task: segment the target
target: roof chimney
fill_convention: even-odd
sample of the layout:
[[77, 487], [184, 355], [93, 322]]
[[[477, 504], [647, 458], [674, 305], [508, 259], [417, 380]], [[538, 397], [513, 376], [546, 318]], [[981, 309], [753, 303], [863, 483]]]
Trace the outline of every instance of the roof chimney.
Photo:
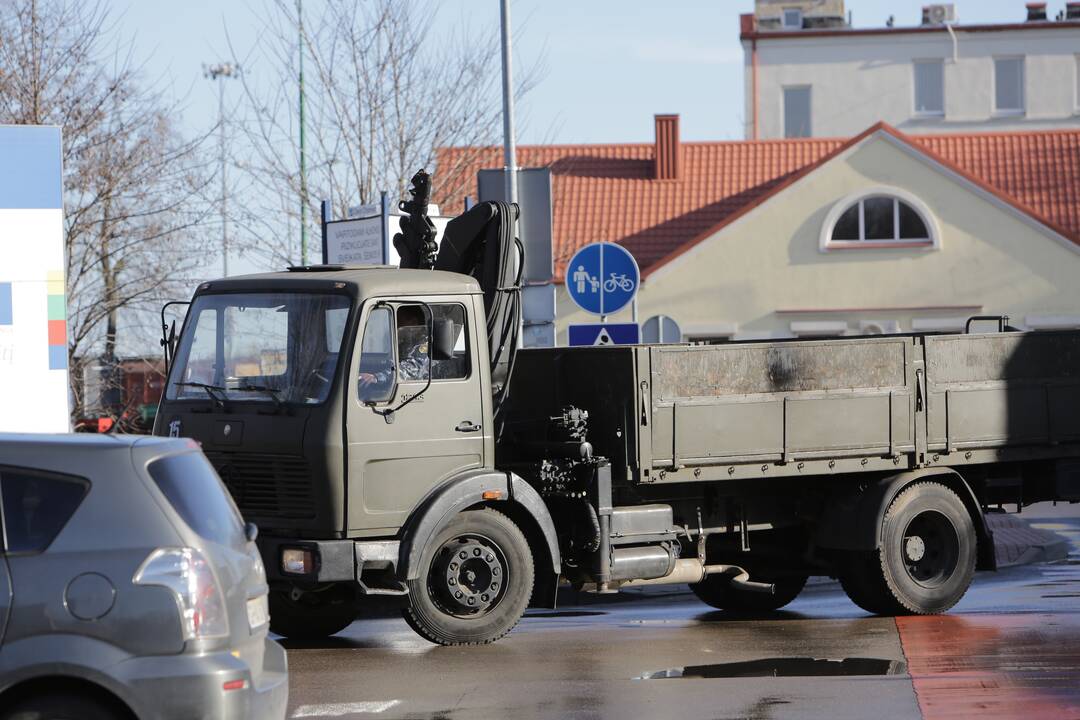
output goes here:
[[679, 115], [655, 115], [655, 178], [659, 180], [675, 180], [680, 178], [681, 152], [679, 137]]
[[1047, 21], [1046, 7], [1047, 3], [1043, 2], [1030, 2], [1026, 4], [1028, 22], [1037, 21]]

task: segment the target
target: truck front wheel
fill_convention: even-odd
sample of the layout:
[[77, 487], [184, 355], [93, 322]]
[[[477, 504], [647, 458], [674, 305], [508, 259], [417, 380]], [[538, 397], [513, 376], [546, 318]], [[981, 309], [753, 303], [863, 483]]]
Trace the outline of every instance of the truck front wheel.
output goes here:
[[403, 612], [406, 622], [420, 635], [433, 642], [443, 645], [471, 645], [491, 643], [508, 633], [522, 616], [531, 596], [534, 578], [533, 559], [526, 539], [518, 527], [506, 516], [489, 508], [460, 513], [436, 535], [422, 553], [420, 578], [408, 581], [408, 602]]
[[882, 520], [880, 548], [874, 552], [855, 554], [841, 572], [841, 583], [851, 600], [868, 612], [884, 615], [933, 614], [944, 612], [957, 603], [969, 587], [975, 571], [977, 541], [972, 519], [960, 497], [946, 486], [933, 482], [920, 482], [909, 486], [899, 493], [889, 506]]

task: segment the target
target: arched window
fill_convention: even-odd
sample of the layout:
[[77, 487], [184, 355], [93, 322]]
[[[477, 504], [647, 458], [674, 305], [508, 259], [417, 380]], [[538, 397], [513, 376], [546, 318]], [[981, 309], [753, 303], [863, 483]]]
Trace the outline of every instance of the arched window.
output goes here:
[[920, 248], [937, 248], [939, 243], [936, 227], [928, 208], [914, 196], [902, 190], [890, 188], [876, 188], [844, 199], [835, 205], [829, 213], [822, 229], [821, 250], [855, 248]]

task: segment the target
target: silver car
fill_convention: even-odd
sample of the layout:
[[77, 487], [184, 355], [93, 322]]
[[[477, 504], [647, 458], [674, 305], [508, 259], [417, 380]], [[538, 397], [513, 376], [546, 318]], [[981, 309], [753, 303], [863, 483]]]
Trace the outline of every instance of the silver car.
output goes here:
[[72, 720], [204, 718], [284, 718], [287, 701], [287, 670], [284, 650], [268, 636], [267, 585], [252, 525], [245, 526], [216, 473], [193, 441], [163, 438], [79, 435], [60, 436], [0, 434], [0, 720]]

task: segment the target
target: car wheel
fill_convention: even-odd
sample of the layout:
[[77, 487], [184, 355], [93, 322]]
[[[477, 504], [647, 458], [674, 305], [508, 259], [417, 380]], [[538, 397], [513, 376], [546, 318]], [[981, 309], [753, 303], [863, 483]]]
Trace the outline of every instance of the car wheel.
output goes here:
[[780, 577], [770, 577], [764, 574], [753, 574], [751, 579], [755, 581], [773, 583], [776, 589], [773, 594], [749, 591], [732, 584], [729, 578], [721, 575], [709, 575], [701, 582], [690, 585], [691, 589], [698, 598], [710, 606], [723, 610], [746, 613], [775, 611], [795, 600], [808, 580], [807, 575]]
[[920, 482], [907, 487], [892, 501], [882, 520], [882, 546], [876, 551], [854, 556], [841, 575], [842, 584], [852, 601], [867, 611], [882, 615], [934, 614], [944, 612], [957, 603], [969, 587], [975, 571], [977, 542], [971, 516], [959, 496], [946, 486], [933, 482]]
[[336, 634], [350, 625], [356, 618], [357, 614], [353, 605], [346, 601], [334, 601], [314, 602], [306, 601], [309, 596], [317, 594], [310, 593], [299, 600], [293, 600], [288, 590], [273, 589], [269, 595], [270, 630], [279, 635], [298, 640], [316, 640]]
[[421, 555], [421, 577], [408, 581], [408, 602], [403, 611], [404, 619], [420, 635], [433, 642], [444, 645], [471, 645], [491, 643], [508, 633], [520, 619], [529, 602], [534, 582], [533, 560], [528, 543], [521, 531], [508, 517], [491, 508], [460, 513], [437, 534]]
[[130, 713], [124, 712], [92, 696], [81, 694], [65, 694], [61, 693], [28, 697], [16, 702], [15, 706], [4, 712], [0, 717], [4, 720], [125, 720], [130, 717]]

